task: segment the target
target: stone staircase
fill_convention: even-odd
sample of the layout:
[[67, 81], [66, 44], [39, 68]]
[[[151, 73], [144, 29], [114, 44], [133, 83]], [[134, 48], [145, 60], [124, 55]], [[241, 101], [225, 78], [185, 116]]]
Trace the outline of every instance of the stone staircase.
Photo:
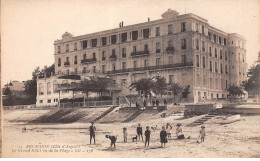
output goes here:
[[94, 120], [93, 121], [95, 122], [99, 120], [104, 117], [115, 109], [117, 106], [113, 106], [111, 107], [106, 111]]
[[143, 111], [137, 111], [128, 118], [123, 121], [123, 123], [126, 123], [132, 121], [139, 116], [142, 112]]
[[213, 112], [211, 113], [210, 113], [199, 119], [187, 125], [189, 127], [193, 127], [201, 125], [205, 122], [214, 117], [218, 115], [218, 113]]

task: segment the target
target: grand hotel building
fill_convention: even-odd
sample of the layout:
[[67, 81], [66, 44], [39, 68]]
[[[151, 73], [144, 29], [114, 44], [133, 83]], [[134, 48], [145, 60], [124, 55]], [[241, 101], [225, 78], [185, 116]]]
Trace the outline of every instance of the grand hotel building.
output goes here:
[[[177, 12], [170, 9], [162, 14], [162, 19], [126, 26], [121, 26], [118, 28], [80, 36], [74, 36], [67, 32], [62, 35], [62, 39], [54, 41], [55, 73], [52, 77], [46, 78], [38, 79], [37, 106], [57, 104], [58, 96], [56, 89], [57, 84], [75, 82], [73, 79], [64, 79], [64, 76], [77, 75], [84, 77], [95, 75], [104, 75], [113, 79], [119, 86], [123, 83], [129, 86], [132, 83], [142, 78], [151, 78], [158, 75], [165, 77], [167, 83], [173, 82], [177, 82], [184, 86], [190, 85], [190, 90], [189, 99], [195, 102], [201, 101], [203, 97], [207, 99], [220, 98], [226, 98], [228, 94], [226, 90], [230, 85], [234, 85], [239, 86], [246, 78], [247, 65], [246, 62], [246, 42], [245, 37], [235, 33], [227, 33], [211, 26], [207, 20], [191, 13], [181, 15]], [[115, 91], [114, 95], [122, 96], [129, 94], [129, 90], [123, 86]], [[71, 92], [66, 91], [62, 91], [60, 95], [61, 98], [71, 97]]]

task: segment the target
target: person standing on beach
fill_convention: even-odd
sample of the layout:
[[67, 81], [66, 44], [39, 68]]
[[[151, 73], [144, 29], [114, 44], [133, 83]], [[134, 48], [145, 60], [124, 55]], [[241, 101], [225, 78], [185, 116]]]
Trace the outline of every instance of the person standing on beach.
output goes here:
[[182, 131], [181, 125], [179, 122], [177, 125], [176, 131], [176, 135], [178, 139], [184, 139], [184, 135]]
[[123, 130], [124, 142], [127, 142], [127, 137], [128, 133], [127, 132], [127, 128], [124, 127]]
[[140, 142], [140, 135], [141, 137], [143, 142], [142, 129], [141, 124], [139, 122], [137, 129], [137, 134]]
[[204, 142], [205, 134], [205, 126], [201, 126], [200, 134], [201, 142]]
[[165, 147], [165, 145], [168, 141], [167, 140], [167, 131], [166, 133], [165, 128], [163, 125], [162, 130], [160, 133], [160, 137], [161, 147]]
[[166, 126], [166, 130], [168, 139], [171, 138], [171, 133], [172, 127], [169, 122], [168, 124], [167, 122]]
[[95, 143], [95, 135], [96, 127], [94, 126], [94, 122], [91, 122], [91, 125], [89, 129], [90, 133], [90, 145], [93, 137], [94, 140], [94, 145]]
[[150, 138], [151, 132], [149, 129], [149, 126], [146, 127], [145, 136], [145, 148], [147, 143], [148, 146], [146, 147], [149, 147]]

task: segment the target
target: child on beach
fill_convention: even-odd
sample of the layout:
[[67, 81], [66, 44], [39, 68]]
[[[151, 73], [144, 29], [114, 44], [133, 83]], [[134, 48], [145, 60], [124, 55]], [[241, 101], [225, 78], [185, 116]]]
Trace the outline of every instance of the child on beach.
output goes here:
[[[165, 146], [165, 144], [167, 143], [167, 131], [166, 133], [165, 128], [163, 125], [162, 130], [160, 133], [160, 135], [161, 147], [166, 147]], [[163, 145], [164, 145], [164, 146], [163, 146]]]
[[166, 125], [166, 130], [168, 138], [168, 139], [171, 138], [171, 133], [172, 127], [168, 122]]
[[182, 132], [181, 124], [179, 123], [178, 122], [176, 130], [176, 134], [178, 139], [184, 139], [184, 134]]
[[147, 143], [148, 146], [146, 147], [149, 147], [150, 138], [151, 132], [149, 129], [149, 126], [146, 127], [147, 130], [145, 132], [145, 148]]
[[117, 137], [113, 136], [106, 135], [106, 139], [107, 138], [111, 140], [110, 148], [112, 151], [112, 147], [114, 144], [114, 149], [116, 149], [116, 147], [115, 143], [117, 139]]
[[89, 129], [90, 133], [90, 145], [93, 137], [94, 140], [94, 145], [95, 143], [95, 135], [96, 127], [94, 126], [94, 122], [91, 122], [91, 125]]
[[139, 122], [137, 129], [138, 140], [140, 141], [140, 135], [141, 137], [143, 142], [142, 128], [140, 123]]
[[127, 137], [128, 133], [127, 132], [127, 128], [124, 127], [123, 130], [124, 142], [127, 142]]
[[205, 126], [201, 126], [200, 134], [201, 142], [204, 142], [205, 134]]

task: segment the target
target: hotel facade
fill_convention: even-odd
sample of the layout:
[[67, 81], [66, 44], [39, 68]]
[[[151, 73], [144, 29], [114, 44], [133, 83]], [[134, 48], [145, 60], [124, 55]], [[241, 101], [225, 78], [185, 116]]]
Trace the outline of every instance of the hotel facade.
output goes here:
[[228, 94], [226, 89], [231, 85], [241, 86], [242, 81], [246, 80], [246, 73], [247, 69], [246, 58], [246, 38], [236, 33], [227, 33], [211, 26], [207, 20], [191, 13], [181, 15], [177, 12], [170, 9], [162, 14], [162, 19], [126, 26], [122, 24], [118, 28], [80, 36], [74, 36], [66, 31], [62, 36], [62, 39], [54, 41], [55, 74], [49, 78], [38, 79], [37, 84], [38, 88], [37, 97], [37, 106], [54, 105], [58, 103], [58, 95], [61, 98], [69, 98], [72, 96], [71, 91], [64, 91], [57, 95], [57, 84], [62, 83], [71, 83], [79, 80], [70, 79], [70, 76], [78, 76], [82, 78], [95, 75], [105, 76], [110, 78], [121, 87], [114, 91], [114, 96], [120, 96], [129, 95], [129, 89], [125, 87], [142, 78], [152, 78], [159, 75], [166, 78], [166, 83], [178, 83], [183, 86], [190, 86], [190, 93], [187, 98], [195, 102], [200, 102], [203, 98], [207, 99], [226, 98]]

